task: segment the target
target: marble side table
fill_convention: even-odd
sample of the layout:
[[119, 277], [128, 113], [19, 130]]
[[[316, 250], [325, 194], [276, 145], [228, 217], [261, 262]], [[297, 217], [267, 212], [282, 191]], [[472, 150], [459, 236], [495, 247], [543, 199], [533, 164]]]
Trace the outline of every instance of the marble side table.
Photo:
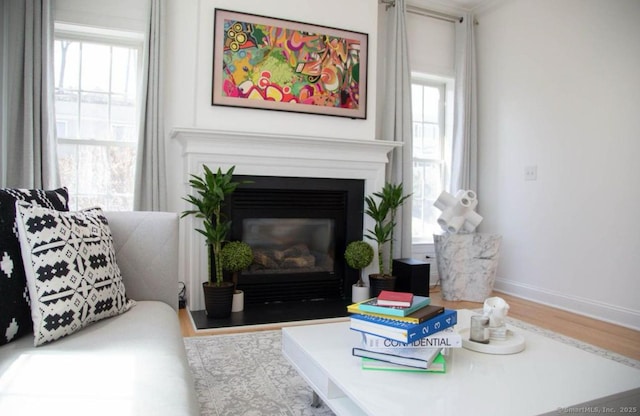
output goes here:
[[472, 233], [468, 234], [454, 234], [434, 235], [437, 267], [441, 283], [443, 300], [462, 300], [482, 302], [491, 295], [495, 280], [502, 236], [497, 234], [479, 233]]

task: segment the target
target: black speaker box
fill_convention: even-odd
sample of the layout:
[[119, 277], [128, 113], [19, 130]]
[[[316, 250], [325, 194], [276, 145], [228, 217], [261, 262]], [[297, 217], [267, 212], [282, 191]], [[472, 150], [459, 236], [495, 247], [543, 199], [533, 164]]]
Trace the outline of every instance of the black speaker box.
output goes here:
[[429, 296], [430, 264], [419, 260], [408, 258], [403, 259], [393, 259], [393, 274], [397, 276], [396, 285], [396, 291], [400, 291], [413, 293], [414, 295]]

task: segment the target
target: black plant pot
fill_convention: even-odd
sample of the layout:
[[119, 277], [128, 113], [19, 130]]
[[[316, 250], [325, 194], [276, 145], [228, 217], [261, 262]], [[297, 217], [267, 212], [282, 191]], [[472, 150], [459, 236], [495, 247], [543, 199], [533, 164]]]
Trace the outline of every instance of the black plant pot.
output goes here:
[[370, 297], [377, 297], [381, 290], [387, 290], [394, 291], [396, 286], [396, 276], [382, 276], [378, 274], [369, 274], [370, 292]]
[[206, 282], [204, 282], [203, 287], [207, 317], [212, 318], [224, 318], [229, 317], [231, 313], [234, 289], [234, 284], [231, 282], [222, 282], [220, 286]]

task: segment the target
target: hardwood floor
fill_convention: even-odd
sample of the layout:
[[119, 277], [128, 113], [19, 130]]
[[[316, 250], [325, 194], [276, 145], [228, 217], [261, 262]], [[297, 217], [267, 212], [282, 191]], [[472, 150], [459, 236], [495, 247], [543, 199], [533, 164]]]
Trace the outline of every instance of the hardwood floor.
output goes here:
[[[558, 309], [501, 293], [496, 292], [494, 296], [499, 296], [506, 300], [510, 307], [509, 316], [591, 344], [640, 361], [640, 332], [627, 328]], [[482, 307], [482, 303], [463, 301], [452, 302], [442, 300], [439, 288], [431, 289], [432, 303], [455, 309], [476, 309]], [[182, 333], [184, 337], [210, 335], [215, 332], [209, 331], [195, 331], [191, 323], [188, 312], [182, 308], [179, 312]], [[248, 331], [242, 327], [236, 327], [225, 331], [225, 333]], [[260, 328], [261, 330], [278, 329], [282, 326], [275, 324]], [[221, 334], [218, 330], [215, 334]]]

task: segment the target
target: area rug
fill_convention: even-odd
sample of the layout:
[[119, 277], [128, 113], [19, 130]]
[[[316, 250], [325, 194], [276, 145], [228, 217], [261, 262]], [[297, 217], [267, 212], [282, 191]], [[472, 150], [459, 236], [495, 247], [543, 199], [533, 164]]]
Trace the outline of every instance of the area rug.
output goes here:
[[310, 406], [312, 398], [312, 390], [281, 354], [281, 330], [184, 338], [189, 363], [194, 377], [195, 386], [202, 416], [330, 416], [334, 413], [324, 404], [317, 408]]
[[[317, 408], [311, 407], [312, 391], [294, 369], [281, 354], [281, 330], [184, 338], [189, 364], [193, 373], [202, 416], [330, 416], [334, 413], [324, 404]], [[640, 361], [632, 359], [545, 329], [511, 318], [507, 318], [510, 325], [542, 335], [632, 367], [640, 369]]]

